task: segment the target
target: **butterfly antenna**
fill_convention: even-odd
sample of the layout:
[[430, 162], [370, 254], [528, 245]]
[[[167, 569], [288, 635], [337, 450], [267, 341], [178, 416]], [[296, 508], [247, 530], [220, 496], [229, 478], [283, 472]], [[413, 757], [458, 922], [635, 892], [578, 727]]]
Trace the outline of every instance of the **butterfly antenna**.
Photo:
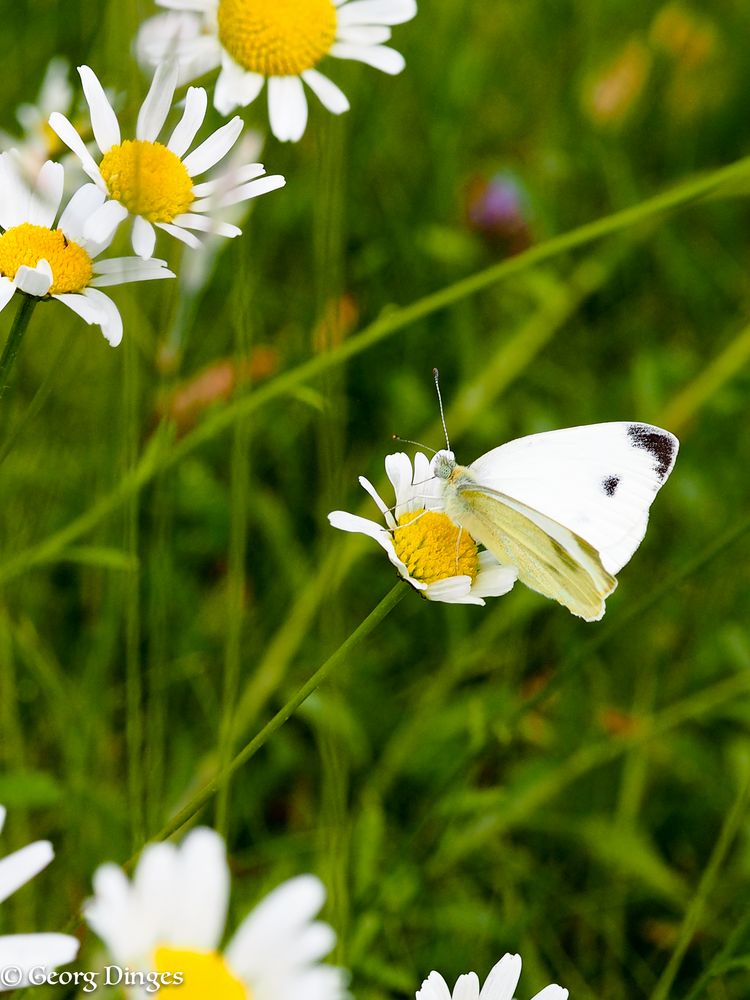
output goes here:
[[441, 420], [446, 442], [446, 447], [449, 452], [450, 450], [450, 446], [446, 423], [445, 420], [443, 404], [439, 384], [439, 372], [437, 368], [433, 368], [433, 374], [438, 400], [439, 404]]
[[406, 439], [398, 435], [394, 434], [392, 436], [392, 440], [415, 445], [428, 451], [432, 453], [432, 454], [436, 454], [436, 451], [420, 442], [415, 441], [410, 439]]

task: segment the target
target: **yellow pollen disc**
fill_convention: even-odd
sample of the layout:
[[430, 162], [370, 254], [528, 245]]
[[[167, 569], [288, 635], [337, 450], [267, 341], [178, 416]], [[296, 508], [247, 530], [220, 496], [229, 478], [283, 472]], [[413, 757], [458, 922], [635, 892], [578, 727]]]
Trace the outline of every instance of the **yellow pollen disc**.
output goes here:
[[159, 973], [181, 973], [183, 977], [182, 985], [176, 986], [175, 998], [182, 1000], [243, 1000], [251, 1000], [250, 991], [230, 969], [222, 956], [215, 951], [203, 952], [179, 949], [168, 946], [158, 946], [153, 955], [154, 970]]
[[266, 76], [292, 76], [312, 68], [328, 53], [335, 40], [337, 28], [336, 8], [331, 0], [220, 0], [218, 11], [219, 38], [223, 46], [235, 61], [245, 69]]
[[24, 223], [9, 229], [0, 236], [0, 274], [13, 280], [20, 266], [34, 267], [43, 259], [49, 263], [53, 274], [53, 283], [50, 289], [50, 294], [79, 292], [87, 286], [93, 275], [92, 261], [88, 253], [76, 243], [66, 238], [62, 231], [28, 223]]
[[188, 211], [194, 199], [192, 179], [178, 156], [161, 143], [138, 140], [126, 140], [121, 144], [113, 146], [103, 157], [99, 168], [111, 197], [125, 206], [132, 214], [141, 216], [151, 222], [170, 223], [177, 216]]
[[402, 515], [398, 520], [399, 527], [392, 535], [396, 554], [406, 566], [411, 576], [420, 582], [430, 584], [452, 576], [467, 575], [474, 581], [478, 571], [478, 553], [476, 543], [465, 530], [461, 531], [445, 514], [437, 512], [424, 512], [420, 510]]

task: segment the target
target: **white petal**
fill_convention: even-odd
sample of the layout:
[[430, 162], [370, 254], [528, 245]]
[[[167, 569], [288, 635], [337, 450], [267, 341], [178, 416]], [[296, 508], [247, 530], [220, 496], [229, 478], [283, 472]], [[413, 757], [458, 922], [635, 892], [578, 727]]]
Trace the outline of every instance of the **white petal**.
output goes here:
[[397, 51], [389, 47], [381, 45], [373, 46], [360, 46], [347, 43], [335, 43], [330, 50], [330, 55], [339, 58], [362, 62], [390, 75], [397, 75], [405, 68], [405, 58]]
[[165, 122], [171, 107], [178, 79], [178, 66], [176, 60], [168, 59], [157, 67], [148, 93], [139, 112], [136, 128], [136, 139], [145, 141], [155, 142]]
[[[137, 257], [132, 258], [113, 258], [102, 263], [112, 264], [122, 262], [119, 268], [113, 268], [104, 273], [96, 273], [89, 283], [89, 287], [100, 288], [134, 282], [166, 279], [175, 277], [174, 273], [165, 266], [166, 262], [154, 259], [144, 260]], [[137, 266], [128, 266], [130, 261], [136, 262]]]
[[112, 347], [118, 346], [122, 339], [123, 331], [122, 318], [116, 305], [109, 297], [95, 288], [87, 287], [83, 292], [84, 296], [95, 304], [99, 308], [100, 318], [96, 321], [101, 327], [104, 336]]
[[368, 25], [394, 25], [404, 23], [414, 18], [417, 13], [417, 5], [415, 0], [355, 0], [341, 7], [337, 15], [337, 21], [339, 25], [363, 24]]
[[2, 311], [12, 298], [16, 291], [16, 287], [10, 279], [5, 276], [0, 276], [0, 312]]
[[51, 844], [47, 841], [38, 841], [27, 846], [0, 860], [0, 902], [2, 902], [34, 877], [52, 861], [54, 854]]
[[458, 977], [453, 990], [452, 1000], [478, 1000], [479, 994], [479, 981], [476, 973], [471, 972]]
[[30, 197], [27, 219], [29, 223], [48, 228], [52, 228], [61, 202], [64, 182], [64, 170], [61, 164], [48, 161], [41, 167], [34, 189]]
[[402, 452], [388, 455], [385, 460], [385, 467], [386, 473], [394, 489], [396, 501], [394, 515], [398, 519], [402, 514], [414, 511], [421, 506], [413, 496], [414, 491], [412, 487], [413, 477], [412, 465], [408, 455]]
[[281, 141], [298, 141], [304, 133], [307, 122], [308, 110], [306, 97], [301, 80], [296, 75], [286, 77], [270, 77], [268, 81], [268, 101], [270, 126], [275, 137]]
[[265, 79], [262, 75], [247, 71], [224, 53], [222, 60], [222, 67], [215, 86], [214, 95], [214, 107], [223, 115], [227, 115], [237, 107], [245, 107], [251, 104], [259, 95], [263, 87]]
[[429, 600], [444, 603], [474, 604], [484, 606], [485, 602], [482, 598], [473, 594], [471, 590], [471, 577], [467, 575], [460, 575], [443, 579], [434, 583], [427, 585], [425, 589], [425, 595]]
[[214, 70], [221, 64], [222, 48], [216, 36], [202, 33], [201, 18], [187, 12], [170, 12], [153, 16], [142, 23], [137, 35], [135, 45], [137, 58], [143, 67], [154, 69], [167, 58], [176, 58], [179, 67], [178, 85], [181, 86]]
[[382, 26], [366, 25], [351, 25], [341, 27], [337, 34], [337, 41], [357, 45], [373, 45], [386, 43], [390, 40], [392, 33], [390, 28]]
[[238, 227], [204, 215], [185, 213], [175, 217], [174, 224], [187, 229], [230, 238], [234, 238], [242, 234]]
[[518, 570], [514, 567], [500, 565], [492, 554], [486, 551], [479, 554], [479, 570], [471, 590], [472, 595], [479, 597], [497, 597], [508, 593], [513, 587], [517, 579]]
[[182, 161], [190, 177], [199, 175], [209, 169], [226, 155], [238, 139], [243, 127], [242, 120], [237, 116], [210, 136]]
[[5, 229], [9, 229], [26, 221], [25, 215], [28, 208], [30, 193], [19, 174], [16, 155], [7, 152], [0, 154], [0, 225]]
[[389, 528], [395, 528], [397, 523], [392, 512], [387, 506], [375, 489], [369, 480], [362, 476], [357, 479], [364, 490], [368, 493], [382, 513]]
[[212, 10], [216, 5], [216, 0], [157, 0], [158, 5], [162, 7], [179, 10], [198, 11], [206, 12]]
[[155, 258], [145, 260], [136, 256], [121, 257], [100, 259], [94, 262], [93, 269], [95, 274], [104, 275], [134, 273], [139, 273], [150, 270], [166, 267], [166, 261]]
[[207, 107], [207, 94], [204, 88], [190, 87], [187, 92], [184, 110], [182, 118], [174, 130], [167, 144], [168, 148], [176, 155], [181, 158], [192, 143], [205, 118]]
[[89, 325], [99, 323], [100, 319], [100, 310], [94, 302], [90, 301], [81, 293], [57, 293], [52, 296], [55, 300], [59, 301], [74, 312]]
[[480, 1000], [512, 1000], [521, 975], [522, 963], [519, 955], [506, 953], [500, 961], [493, 967], [484, 983], [480, 995]]
[[50, 970], [73, 961], [78, 953], [79, 943], [76, 938], [68, 935], [52, 933], [27, 934], [9, 935], [0, 937], [0, 969], [8, 970], [17, 968], [22, 974], [20, 979], [11, 986], [0, 985], [0, 992], [29, 985], [29, 973], [39, 967]]
[[181, 227], [172, 224], [162, 223], [156, 223], [157, 227], [177, 239], [184, 243], [192, 249], [200, 249], [202, 245], [201, 241], [191, 233]]
[[205, 198], [193, 203], [192, 210], [198, 212], [209, 211], [229, 207], [284, 187], [287, 183], [282, 175], [270, 175], [249, 182], [226, 192], [222, 197], [213, 197]]
[[156, 239], [156, 233], [152, 224], [138, 215], [134, 220], [132, 232], [132, 244], [134, 252], [143, 259], [147, 259], [153, 256]]
[[546, 987], [532, 998], [532, 1000], [567, 1000], [569, 995], [569, 991], [555, 984], [553, 984]]
[[129, 214], [125, 206], [116, 201], [110, 200], [93, 212], [84, 224], [83, 231], [83, 240], [86, 248], [94, 256], [100, 253], [110, 245], [119, 225]]
[[22, 265], [17, 270], [14, 279], [14, 283], [19, 290], [33, 296], [40, 297], [47, 294], [53, 282], [53, 277], [50, 265], [45, 259], [41, 259], [34, 268]]
[[[215, 194], [219, 192], [228, 192], [234, 188], [264, 175], [265, 171], [264, 165], [259, 163], [248, 163], [236, 169], [231, 168], [220, 177], [194, 185], [193, 194], [198, 200]], [[237, 150], [232, 154], [234, 158]]]
[[334, 511], [328, 514], [329, 523], [337, 529], [352, 533], [361, 533], [375, 539], [380, 544], [388, 551], [394, 551], [390, 533], [383, 526], [361, 516], [342, 511]]
[[416, 994], [416, 1000], [451, 1000], [451, 992], [444, 978], [437, 971], [432, 971], [426, 979], [424, 980], [420, 989]]
[[62, 141], [79, 159], [85, 173], [101, 188], [106, 191], [106, 186], [97, 165], [77, 131], [64, 115], [56, 112], [49, 117], [49, 125]]
[[7, 811], [4, 806], [0, 805], [0, 834], [4, 827], [7, 815]]
[[77, 190], [70, 199], [59, 221], [58, 226], [69, 239], [78, 242], [83, 240], [84, 227], [89, 219], [104, 203], [106, 196], [94, 183], [84, 185]]
[[87, 65], [77, 67], [82, 83], [84, 92], [90, 111], [92, 129], [96, 143], [103, 154], [121, 142], [121, 134], [117, 117], [97, 76]]
[[345, 94], [334, 83], [321, 73], [313, 69], [302, 72], [302, 79], [316, 95], [327, 110], [336, 115], [342, 114], [350, 109], [350, 104]]
[[204, 828], [197, 828], [187, 835], [180, 848], [178, 856], [178, 876], [180, 882], [171, 932], [171, 939], [187, 949], [216, 950], [224, 932], [229, 892], [230, 878], [223, 839], [214, 831]]

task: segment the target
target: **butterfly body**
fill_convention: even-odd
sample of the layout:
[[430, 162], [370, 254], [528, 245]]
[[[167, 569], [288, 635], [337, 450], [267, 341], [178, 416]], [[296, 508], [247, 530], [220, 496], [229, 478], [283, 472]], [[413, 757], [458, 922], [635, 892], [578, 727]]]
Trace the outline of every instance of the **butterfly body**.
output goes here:
[[532, 589], [566, 606], [572, 613], [591, 622], [603, 617], [606, 599], [618, 585], [614, 574], [628, 561], [644, 536], [650, 504], [673, 467], [678, 448], [677, 439], [668, 432], [648, 424], [620, 422], [559, 430], [518, 439], [489, 452], [467, 467], [457, 464], [452, 451], [439, 451], [432, 460], [432, 471], [442, 486], [442, 504], [447, 515], [492, 553], [499, 562], [517, 568], [519, 579]]

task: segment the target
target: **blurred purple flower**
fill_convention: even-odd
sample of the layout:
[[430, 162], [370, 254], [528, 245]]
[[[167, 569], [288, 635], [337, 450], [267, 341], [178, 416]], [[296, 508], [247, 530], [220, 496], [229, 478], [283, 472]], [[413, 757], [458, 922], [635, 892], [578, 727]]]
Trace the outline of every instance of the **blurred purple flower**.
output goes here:
[[528, 195], [521, 181], [508, 171], [500, 171], [488, 179], [479, 175], [468, 182], [466, 194], [466, 213], [469, 226], [479, 233], [495, 246], [500, 246], [508, 256], [525, 250], [533, 241], [530, 225], [530, 208]]

